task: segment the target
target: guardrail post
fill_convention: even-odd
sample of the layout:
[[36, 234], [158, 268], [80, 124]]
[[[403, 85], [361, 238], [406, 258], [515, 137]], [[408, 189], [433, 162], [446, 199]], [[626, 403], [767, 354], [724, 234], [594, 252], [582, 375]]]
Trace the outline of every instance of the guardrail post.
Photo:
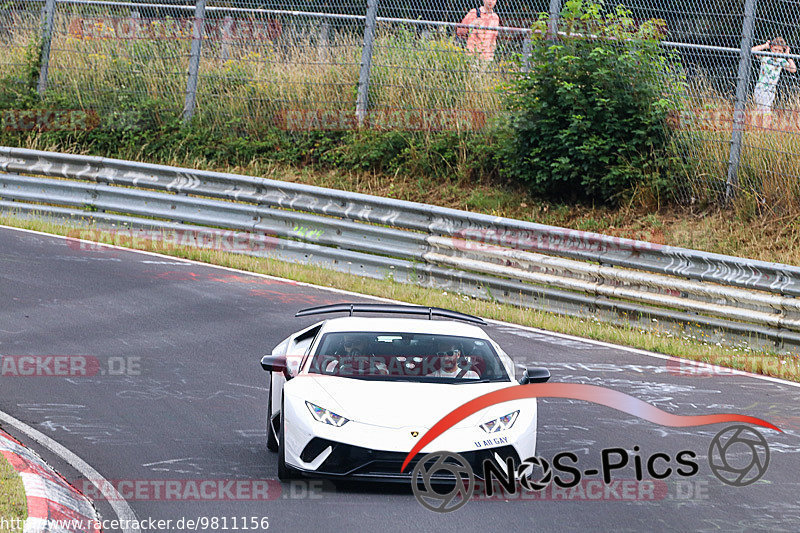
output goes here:
[[205, 31], [205, 16], [206, 0], [197, 0], [193, 28], [193, 38], [191, 47], [185, 103], [183, 111], [183, 118], [184, 122], [188, 122], [193, 116], [196, 108], [196, 99], [198, 80], [199, 66], [201, 55], [201, 46]]
[[356, 110], [356, 117], [359, 128], [363, 127], [367, 112], [368, 106], [368, 95], [375, 34], [378, 4], [378, 0], [368, 0], [362, 54], [359, 77]]
[[728, 204], [735, 196], [739, 185], [738, 174], [740, 164], [745, 115], [745, 108], [747, 100], [747, 92], [750, 78], [751, 62], [751, 49], [753, 40], [756, 0], [745, 0], [743, 25], [739, 65], [738, 68], [737, 81], [731, 140], [725, 196], [725, 203]]
[[39, 76], [37, 86], [37, 92], [43, 96], [46, 90], [48, 77], [50, 55], [54, 16], [56, 9], [56, 0], [46, 0], [41, 13], [40, 22], [41, 31], [40, 36], [41, 49], [40, 50], [40, 63]]

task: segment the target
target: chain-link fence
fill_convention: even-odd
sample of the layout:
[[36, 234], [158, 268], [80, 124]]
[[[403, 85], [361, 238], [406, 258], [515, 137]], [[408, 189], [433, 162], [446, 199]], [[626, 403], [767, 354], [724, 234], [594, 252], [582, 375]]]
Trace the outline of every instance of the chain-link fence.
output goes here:
[[[568, 29], [558, 24], [564, 0], [489, 0], [267, 0], [112, 2], [100, 0], [0, 0], [0, 77], [7, 101], [33, 87], [55, 105], [92, 111], [109, 127], [129, 128], [143, 112], [156, 119], [183, 116], [211, 126], [253, 132], [276, 126], [292, 130], [339, 130], [366, 126], [381, 129], [426, 130], [436, 129], [479, 130], [502, 111], [505, 86], [518, 71], [536, 67], [526, 61], [533, 42], [569, 38]], [[672, 64], [663, 91], [677, 104], [671, 120], [676, 151], [689, 162], [682, 201], [689, 202], [743, 195], [756, 196], [760, 205], [774, 206], [799, 197], [797, 159], [800, 154], [800, 93], [791, 45], [799, 42], [800, 3], [795, 0], [628, 0], [609, 0], [606, 9], [625, 6], [636, 24], [657, 20], [663, 30], [662, 45]]]
[[38, 80], [31, 64], [34, 59], [32, 55], [37, 51], [33, 48], [32, 37], [39, 31], [40, 23], [40, 18], [43, 14], [44, 1], [38, 2], [0, 3], [0, 44], [3, 54], [0, 64], [3, 70], [3, 76], [8, 80], [4, 86], [4, 94], [0, 96], [2, 100], [10, 99], [16, 97], [24, 92], [27, 83], [36, 83]]

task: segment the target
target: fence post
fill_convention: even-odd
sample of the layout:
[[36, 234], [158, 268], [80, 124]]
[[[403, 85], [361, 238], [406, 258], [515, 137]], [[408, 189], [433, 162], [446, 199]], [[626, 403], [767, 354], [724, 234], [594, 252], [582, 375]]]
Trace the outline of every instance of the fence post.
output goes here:
[[188, 77], [187, 83], [185, 103], [183, 111], [183, 118], [184, 122], [188, 122], [193, 116], [196, 108], [196, 97], [198, 81], [199, 66], [201, 55], [201, 46], [205, 30], [205, 16], [206, 0], [197, 0], [193, 28], [193, 37], [190, 54]]
[[[558, 23], [560, 15], [561, 5], [561, 0], [550, 0], [548, 12], [548, 21], [546, 38], [551, 41], [557, 40]], [[532, 46], [533, 33], [529, 31], [526, 35], [523, 45], [523, 55], [522, 72], [528, 72], [530, 69], [530, 58]]]
[[754, 25], [756, 0], [745, 0], [744, 15], [739, 65], [738, 70], [731, 142], [729, 157], [725, 197], [725, 204], [729, 203], [736, 194], [739, 182], [738, 177], [738, 172], [740, 164], [747, 95], [750, 77]]
[[46, 90], [48, 77], [50, 54], [54, 17], [56, 9], [56, 0], [46, 0], [42, 10], [40, 23], [41, 29], [40, 37], [41, 43], [40, 67], [37, 88], [38, 93], [43, 96]]
[[0, 39], [5, 40], [10, 40], [12, 37], [10, 30], [4, 25], [4, 20], [10, 19], [10, 12], [6, 5], [3, 9], [0, 9]]
[[223, 20], [221, 35], [222, 39], [221, 51], [220, 58], [223, 63], [227, 62], [231, 57], [231, 46], [234, 20], [232, 16], [226, 16]]
[[331, 25], [328, 21], [323, 21], [320, 26], [318, 45], [318, 62], [323, 63], [329, 61], [328, 52], [330, 44], [329, 41]]
[[521, 68], [522, 72], [529, 72], [530, 68], [530, 59], [532, 47], [532, 32], [527, 32], [523, 44], [523, 49], [522, 53], [523, 57], [522, 66]]
[[550, 0], [549, 7], [548, 27], [547, 32], [547, 39], [553, 41], [557, 40], [558, 36], [558, 29], [561, 7], [561, 0]]
[[378, 0], [368, 0], [365, 24], [364, 38], [358, 85], [358, 90], [356, 108], [356, 117], [359, 128], [363, 126], [366, 118], [368, 103], [368, 93], [375, 35]]
[[133, 30], [133, 39], [139, 39], [141, 34], [141, 15], [139, 11], [134, 9], [131, 13], [131, 24], [133, 27], [132, 32]]

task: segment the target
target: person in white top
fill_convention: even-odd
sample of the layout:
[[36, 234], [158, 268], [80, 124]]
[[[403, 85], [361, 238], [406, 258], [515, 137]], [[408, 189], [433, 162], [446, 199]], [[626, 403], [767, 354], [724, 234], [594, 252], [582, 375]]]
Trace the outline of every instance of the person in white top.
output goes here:
[[468, 368], [463, 368], [459, 366], [459, 360], [461, 357], [461, 350], [454, 344], [450, 344], [447, 348], [436, 353], [440, 356], [440, 365], [438, 369], [428, 374], [429, 377], [442, 377], [468, 379], [479, 379], [478, 373]]

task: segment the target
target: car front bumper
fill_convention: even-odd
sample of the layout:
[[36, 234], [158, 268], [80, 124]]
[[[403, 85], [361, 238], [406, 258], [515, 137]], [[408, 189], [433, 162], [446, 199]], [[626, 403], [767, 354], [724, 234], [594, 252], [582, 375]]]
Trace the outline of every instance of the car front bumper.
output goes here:
[[[401, 472], [401, 468], [407, 454], [402, 452], [383, 451], [360, 447], [319, 438], [313, 438], [306, 446], [300, 456], [304, 464], [313, 464], [324, 454], [324, 459], [312, 470], [294, 467], [298, 471], [309, 475], [334, 478], [409, 482], [416, 463], [427, 454], [420, 453], [414, 457], [405, 470]], [[483, 479], [483, 462], [488, 460], [498, 463], [498, 456], [504, 464], [507, 458], [512, 458], [515, 465], [520, 463], [519, 455], [513, 446], [501, 446], [473, 451], [468, 451], [459, 453], [470, 465], [476, 478]], [[454, 476], [440, 473], [433, 475], [432, 481], [450, 482]]]
[[446, 451], [459, 454], [468, 462], [477, 478], [483, 478], [484, 460], [491, 460], [504, 471], [507, 458], [512, 458], [516, 466], [524, 459], [534, 455], [536, 443], [536, 406], [527, 405], [528, 416], [509, 430], [488, 435], [476, 426], [451, 428], [423, 449], [401, 473], [401, 467], [411, 449], [429, 428], [423, 427], [384, 427], [350, 421], [340, 428], [313, 420], [303, 400], [294, 399], [285, 403], [285, 459], [288, 467], [310, 476], [359, 479], [409, 481], [415, 465], [422, 457], [433, 451]]

